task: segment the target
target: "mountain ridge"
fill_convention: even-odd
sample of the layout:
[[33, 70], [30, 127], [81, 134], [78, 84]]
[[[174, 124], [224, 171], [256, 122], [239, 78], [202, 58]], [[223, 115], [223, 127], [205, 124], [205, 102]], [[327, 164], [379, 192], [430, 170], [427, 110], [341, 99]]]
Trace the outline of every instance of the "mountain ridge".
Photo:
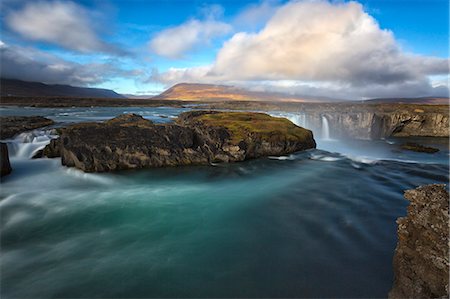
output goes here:
[[57, 96], [66, 97], [78, 97], [101, 98], [110, 98], [125, 99], [126, 97], [113, 91], [113, 90], [97, 88], [79, 87], [61, 84], [47, 84], [39, 82], [23, 81], [23, 80], [4, 78], [0, 78], [0, 93], [2, 97], [10, 96], [23, 97], [37, 96], [46, 97], [53, 97]]
[[249, 90], [233, 86], [212, 84], [194, 83], [179, 83], [172, 86], [160, 94], [152, 98], [155, 99], [177, 100], [194, 101], [216, 101], [230, 100], [237, 101], [281, 101], [304, 102], [308, 101], [316, 103], [317, 99], [307, 98], [299, 96], [276, 92], [256, 91]]

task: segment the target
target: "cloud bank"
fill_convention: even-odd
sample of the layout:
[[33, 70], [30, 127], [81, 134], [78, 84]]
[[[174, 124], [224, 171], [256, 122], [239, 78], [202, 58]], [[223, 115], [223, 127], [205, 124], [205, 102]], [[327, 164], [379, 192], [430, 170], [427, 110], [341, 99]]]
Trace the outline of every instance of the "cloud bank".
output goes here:
[[122, 77], [133, 77], [139, 75], [139, 71], [134, 71], [124, 70], [114, 66], [117, 64], [111, 62], [107, 63], [96, 63], [82, 64], [66, 61], [53, 55], [31, 48], [8, 45], [0, 41], [1, 73], [2, 78], [18, 79], [28, 81], [34, 81], [52, 84], [66, 84], [78, 86], [90, 86], [108, 81], [113, 78]]
[[302, 85], [304, 90], [317, 91], [325, 87], [333, 89], [350, 96], [375, 96], [374, 91], [387, 96], [404, 88], [417, 92], [434, 91], [427, 76], [448, 74], [448, 59], [415, 55], [403, 52], [390, 31], [381, 29], [377, 21], [364, 11], [363, 6], [357, 2], [341, 3], [332, 3], [325, 1], [292, 1], [277, 8], [262, 30], [256, 33], [239, 32], [226, 41], [218, 53], [214, 62], [210, 65], [184, 69], [173, 68], [163, 73], [154, 74], [152, 79], [166, 84], [182, 82], [197, 82], [214, 83], [233, 82], [238, 85], [244, 85], [250, 82], [258, 81], [269, 86], [276, 81], [285, 80], [293, 81], [290, 91], [297, 91]]

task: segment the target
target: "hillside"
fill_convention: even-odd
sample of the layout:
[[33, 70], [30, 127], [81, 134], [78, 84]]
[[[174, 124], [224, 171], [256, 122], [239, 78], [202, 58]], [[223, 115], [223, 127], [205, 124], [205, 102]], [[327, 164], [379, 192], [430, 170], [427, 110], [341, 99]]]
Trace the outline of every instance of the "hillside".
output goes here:
[[196, 101], [206, 100], [211, 101], [233, 100], [240, 101], [289, 101], [298, 102], [313, 101], [313, 100], [300, 97], [280, 93], [264, 92], [251, 91], [231, 86], [206, 84], [197, 84], [181, 83], [173, 86], [154, 98], [157, 99], [173, 100]]
[[124, 96], [117, 93], [112, 90], [96, 88], [75, 87], [68, 85], [50, 85], [38, 82], [30, 82], [12, 79], [0, 78], [0, 91], [2, 97], [10, 96], [21, 97], [53, 97], [57, 96], [66, 97], [93, 98], [125, 98]]
[[373, 99], [365, 101], [363, 101], [367, 103], [378, 104], [390, 103], [395, 104], [420, 104], [441, 105], [448, 105], [449, 103], [449, 98], [441, 97], [419, 97], [417, 98], [385, 98]]

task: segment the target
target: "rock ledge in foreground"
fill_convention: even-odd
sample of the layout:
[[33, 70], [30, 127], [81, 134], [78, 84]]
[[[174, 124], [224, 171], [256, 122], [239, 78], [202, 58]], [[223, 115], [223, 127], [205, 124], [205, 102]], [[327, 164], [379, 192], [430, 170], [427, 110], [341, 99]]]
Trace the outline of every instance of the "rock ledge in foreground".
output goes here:
[[44, 151], [45, 156], [47, 152], [53, 156], [59, 154], [62, 160], [62, 164], [71, 167], [76, 167], [86, 172], [101, 172], [118, 170], [168, 166], [208, 164], [212, 162], [232, 162], [261, 157], [268, 155], [281, 155], [316, 147], [311, 131], [296, 126], [286, 119], [272, 117], [262, 113], [216, 112], [196, 111], [183, 113], [175, 124], [154, 124], [138, 115], [132, 114], [125, 114], [102, 123], [86, 123], [74, 125], [61, 130], [60, 138], [52, 142]]
[[449, 294], [449, 194], [445, 189], [445, 185], [427, 185], [415, 189], [405, 191], [405, 198], [411, 202], [407, 210], [407, 216], [398, 219], [398, 242], [394, 257], [394, 269], [395, 279], [393, 288], [389, 294], [389, 298], [448, 298]]

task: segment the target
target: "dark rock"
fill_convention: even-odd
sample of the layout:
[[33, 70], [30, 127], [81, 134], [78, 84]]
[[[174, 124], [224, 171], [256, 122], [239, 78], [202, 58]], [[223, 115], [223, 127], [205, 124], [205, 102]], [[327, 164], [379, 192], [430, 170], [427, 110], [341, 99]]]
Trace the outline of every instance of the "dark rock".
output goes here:
[[7, 144], [5, 143], [0, 142], [0, 176], [2, 177], [11, 173], [12, 170], [9, 159]]
[[283, 155], [302, 150], [315, 148], [316, 144], [311, 131], [297, 126], [285, 118], [277, 118], [261, 113], [237, 112], [199, 111], [194, 111], [181, 114], [177, 120], [178, 124], [192, 128], [196, 133], [200, 143], [205, 145], [209, 155], [213, 161], [232, 162], [272, 155]]
[[6, 139], [11, 138], [20, 133], [31, 130], [47, 126], [54, 124], [52, 120], [45, 118], [41, 116], [10, 116], [6, 117], [0, 117], [0, 139]]
[[176, 124], [154, 124], [150, 121], [134, 114], [123, 115], [103, 123], [86, 123], [74, 125], [61, 130], [60, 138], [51, 142], [43, 151], [43, 155], [47, 157], [61, 155], [63, 166], [76, 167], [86, 172], [100, 172], [127, 169], [198, 164], [207, 164], [213, 162], [232, 162], [269, 155], [280, 155], [316, 147], [311, 131], [296, 126], [286, 119], [276, 118], [260, 113], [200, 112], [196, 111], [181, 114], [179, 120]]
[[430, 298], [449, 297], [449, 194], [446, 190], [444, 185], [429, 185], [405, 191], [405, 198], [411, 202], [407, 210], [407, 216], [398, 219], [398, 243], [396, 248], [393, 262], [395, 278], [393, 288], [389, 294], [389, 298]]
[[38, 150], [32, 157], [32, 159], [37, 159], [46, 157], [48, 158], [52, 158], [61, 157], [60, 149], [60, 138], [58, 138], [50, 140], [50, 143], [46, 145], [44, 149]]
[[33, 159], [37, 159], [44, 158], [43, 152], [44, 150], [42, 149], [37, 151], [36, 151], [34, 155], [30, 158]]
[[48, 145], [43, 149], [43, 153], [41, 154], [45, 157], [52, 158], [60, 157], [61, 156], [60, 151], [61, 151], [60, 144], [60, 138], [56, 138], [58, 139], [52, 139]]
[[401, 146], [402, 149], [411, 151], [427, 153], [434, 153], [439, 152], [439, 149], [431, 147], [427, 147], [416, 143], [411, 143], [409, 142], [402, 145]]

